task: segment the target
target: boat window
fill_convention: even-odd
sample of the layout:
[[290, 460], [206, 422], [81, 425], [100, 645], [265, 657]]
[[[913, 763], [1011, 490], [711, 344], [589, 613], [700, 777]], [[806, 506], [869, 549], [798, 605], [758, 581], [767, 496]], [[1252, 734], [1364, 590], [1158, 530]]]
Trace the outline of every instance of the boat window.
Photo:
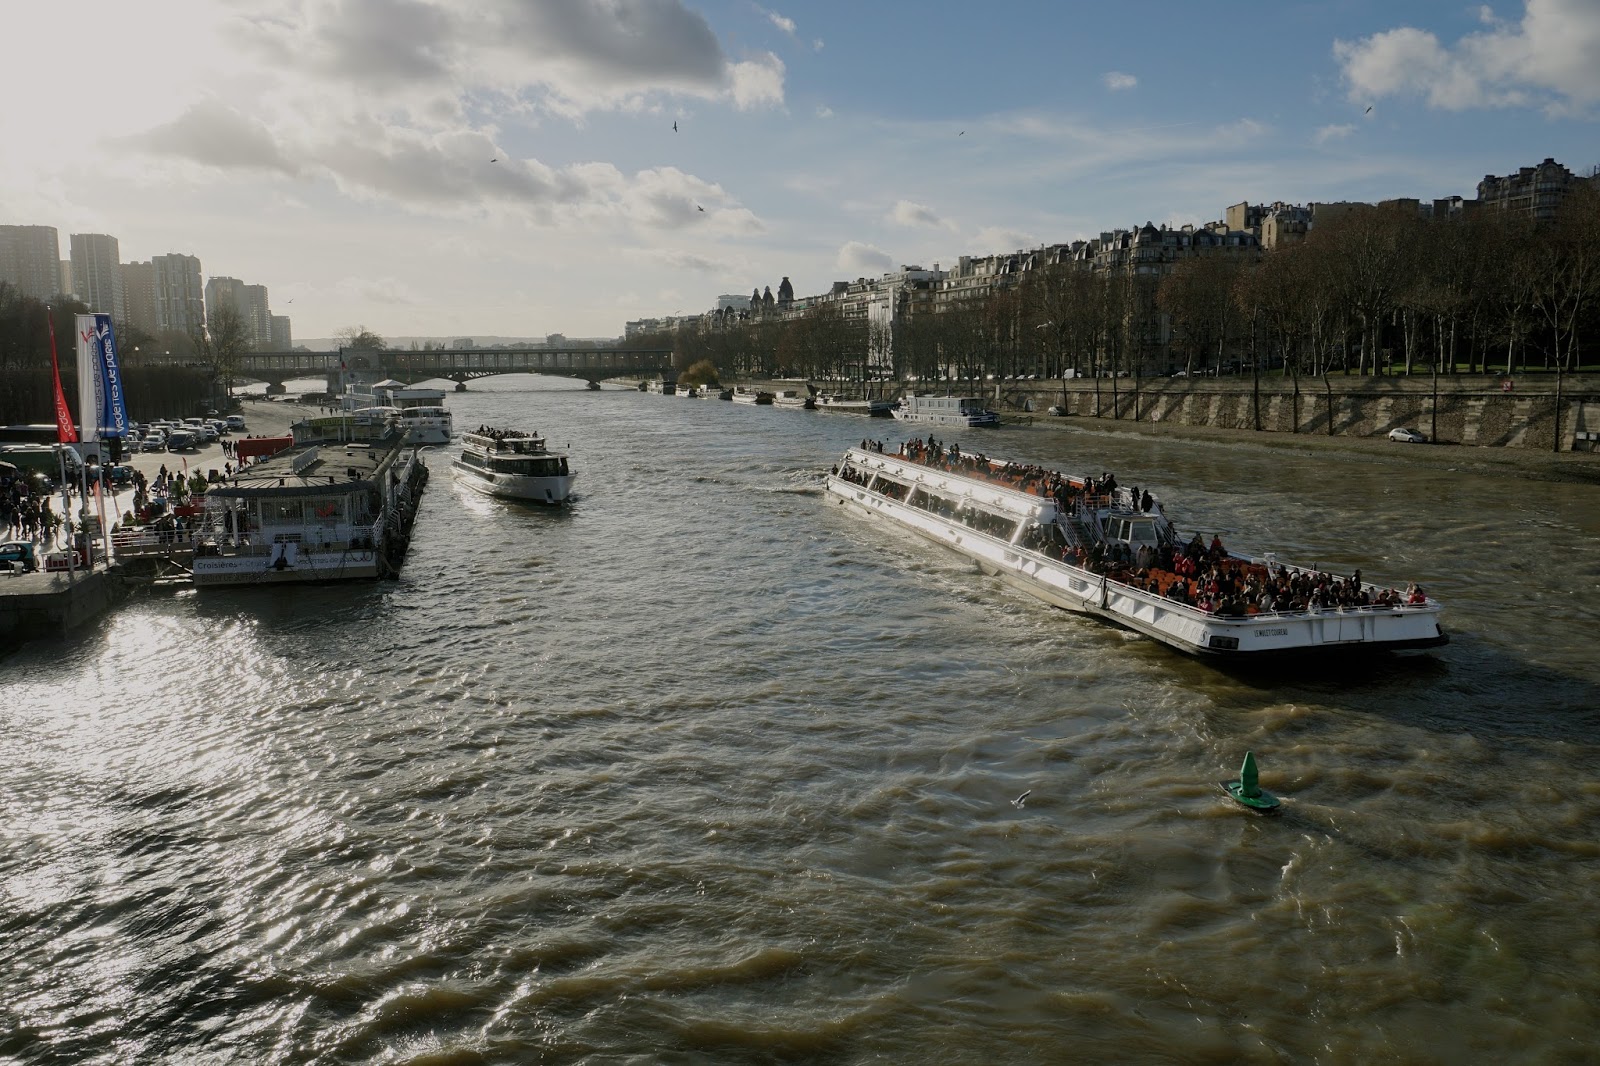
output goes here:
[[304, 519], [303, 502], [297, 498], [292, 500], [262, 501], [262, 518], [264, 522], [275, 524], [291, 524], [302, 523]]

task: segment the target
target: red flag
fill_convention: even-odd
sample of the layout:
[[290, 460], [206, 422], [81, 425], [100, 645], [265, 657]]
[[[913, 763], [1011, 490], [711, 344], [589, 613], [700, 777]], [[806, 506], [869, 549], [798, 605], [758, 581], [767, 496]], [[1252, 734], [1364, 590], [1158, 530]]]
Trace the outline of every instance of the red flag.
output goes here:
[[49, 317], [50, 341], [54, 379], [55, 409], [59, 443], [76, 443], [79, 439], [78, 434], [65, 398], [61, 383], [53, 324], [53, 317]]

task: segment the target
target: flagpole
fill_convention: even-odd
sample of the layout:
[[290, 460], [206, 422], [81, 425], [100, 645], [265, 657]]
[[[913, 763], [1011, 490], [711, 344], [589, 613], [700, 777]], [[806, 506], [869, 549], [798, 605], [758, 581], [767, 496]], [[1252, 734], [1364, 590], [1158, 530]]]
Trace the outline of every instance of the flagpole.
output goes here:
[[69, 525], [68, 571], [70, 584], [75, 581], [75, 553], [70, 550], [71, 532], [70, 482], [67, 477], [65, 458], [65, 445], [79, 441], [79, 435], [75, 427], [62, 389], [53, 322], [53, 308], [46, 304], [54, 386], [55, 409], [58, 437], [57, 450], [59, 471], [61, 476], [63, 521]]

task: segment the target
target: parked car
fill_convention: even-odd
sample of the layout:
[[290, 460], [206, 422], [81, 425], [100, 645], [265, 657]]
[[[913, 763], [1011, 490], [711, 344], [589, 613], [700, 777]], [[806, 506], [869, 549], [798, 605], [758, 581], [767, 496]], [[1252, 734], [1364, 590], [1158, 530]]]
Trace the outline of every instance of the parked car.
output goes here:
[[236, 414], [226, 416], [225, 422], [227, 427], [230, 431], [242, 431], [246, 429], [246, 422], [244, 416]]
[[167, 449], [165, 432], [152, 427], [144, 437], [141, 443], [141, 452], [161, 452]]
[[199, 442], [197, 434], [189, 429], [175, 429], [168, 435], [166, 444], [169, 451], [173, 451], [196, 447]]
[[32, 572], [38, 570], [38, 557], [33, 543], [22, 541], [0, 543], [0, 569], [11, 571]]
[[1405, 427], [1397, 427], [1388, 432], [1388, 440], [1404, 443], [1427, 443], [1427, 437], [1416, 430]]
[[193, 430], [199, 443], [210, 443], [218, 440], [218, 432], [213, 426], [204, 423]]

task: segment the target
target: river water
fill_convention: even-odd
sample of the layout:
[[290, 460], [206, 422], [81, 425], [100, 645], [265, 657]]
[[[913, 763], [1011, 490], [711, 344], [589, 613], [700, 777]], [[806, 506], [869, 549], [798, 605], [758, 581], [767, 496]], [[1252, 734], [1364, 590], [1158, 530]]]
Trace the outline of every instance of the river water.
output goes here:
[[[558, 513], [482, 498], [454, 485], [440, 448], [400, 581], [339, 587], [159, 594], [131, 600], [94, 632], [30, 644], [1, 658], [0, 1060], [27, 1063], [527, 1063], [1590, 1062], [1600, 1054], [1599, 654], [1600, 488], [1527, 482], [1378, 458], [1296, 453], [1051, 426], [944, 435], [968, 448], [1151, 487], [1183, 528], [1221, 533], [1230, 546], [1426, 587], [1447, 606], [1448, 648], [1330, 672], [1233, 675], [1015, 593], [951, 555], [844, 512], [821, 493], [824, 471], [866, 433], [897, 442], [900, 424], [503, 377], [452, 398], [458, 430], [486, 422], [538, 429], [572, 450], [582, 498]], [[1286, 811], [1266, 819], [1231, 805], [1219, 790], [1251, 748]]]

